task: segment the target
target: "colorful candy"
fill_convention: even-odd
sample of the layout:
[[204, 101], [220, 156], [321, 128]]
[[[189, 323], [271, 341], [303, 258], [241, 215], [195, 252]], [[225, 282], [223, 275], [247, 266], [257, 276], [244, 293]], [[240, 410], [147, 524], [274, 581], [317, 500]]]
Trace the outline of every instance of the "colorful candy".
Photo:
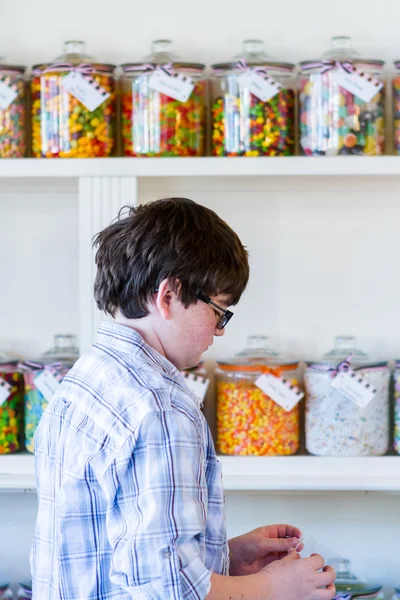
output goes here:
[[[400, 75], [397, 75], [393, 80], [393, 108], [394, 112], [393, 116], [394, 120], [394, 141], [395, 151], [400, 155]], [[396, 63], [396, 67], [400, 66], [400, 63]]]
[[[241, 374], [236, 377], [233, 373], [223, 373], [218, 375], [217, 384], [217, 443], [219, 451], [224, 454], [235, 455], [288, 455], [296, 453], [299, 449], [300, 427], [300, 408], [297, 404], [290, 412], [286, 411], [260, 390], [254, 383], [255, 378], [251, 374], [245, 375]], [[291, 379], [293, 385], [298, 385], [297, 379]], [[281, 375], [280, 371], [275, 371], [276, 375]]]
[[301, 73], [299, 80], [299, 105], [300, 153], [307, 156], [360, 155], [384, 155], [384, 136], [385, 132], [384, 111], [384, 87], [374, 96], [370, 102], [366, 102], [357, 96], [338, 85], [335, 79], [335, 68], [324, 73], [316, 72], [308, 74]]
[[[266, 102], [261, 101], [247, 89], [237, 86], [237, 94], [233, 95], [227, 92], [223, 96], [219, 96], [212, 105], [212, 153], [216, 156], [290, 156], [294, 154], [295, 144], [294, 111], [295, 95], [292, 89], [281, 89], [279, 93]], [[236, 87], [228, 85], [227, 89], [231, 89]]]
[[26, 146], [26, 109], [25, 84], [23, 76], [24, 68], [17, 68], [13, 69], [0, 66], [0, 84], [9, 88], [17, 95], [6, 108], [0, 108], [0, 158], [21, 158], [25, 156]]
[[396, 364], [396, 370], [394, 374], [394, 441], [394, 449], [397, 454], [400, 454], [400, 364]]
[[307, 451], [317, 456], [378, 456], [386, 453], [389, 445], [389, 390], [390, 372], [387, 367], [369, 368], [360, 368], [355, 371], [377, 390], [369, 404], [363, 409], [359, 408], [356, 404], [332, 387], [333, 375], [329, 372], [322, 372], [318, 368], [311, 366], [305, 372], [304, 380], [306, 396], [305, 434]]
[[20, 438], [23, 416], [23, 381], [21, 372], [14, 365], [0, 365], [0, 384], [4, 382], [10, 386], [9, 395], [0, 406], [0, 454], [7, 454], [17, 452], [20, 448]]
[[116, 108], [115, 83], [110, 69], [102, 71], [101, 66], [93, 65], [95, 72], [90, 75], [90, 79], [110, 96], [95, 109], [91, 111], [66, 89], [63, 83], [65, 78], [71, 71], [59, 71], [41, 67], [34, 69], [39, 73], [34, 76], [32, 82], [32, 152], [34, 157], [58, 158], [90, 158], [112, 156], [115, 146], [115, 124]]
[[125, 156], [171, 157], [176, 156], [203, 156], [205, 151], [205, 120], [206, 84], [204, 80], [197, 80], [193, 91], [186, 102], [181, 102], [150, 88], [148, 84], [149, 75], [143, 73], [133, 78], [125, 76], [122, 81], [122, 132], [123, 152]]

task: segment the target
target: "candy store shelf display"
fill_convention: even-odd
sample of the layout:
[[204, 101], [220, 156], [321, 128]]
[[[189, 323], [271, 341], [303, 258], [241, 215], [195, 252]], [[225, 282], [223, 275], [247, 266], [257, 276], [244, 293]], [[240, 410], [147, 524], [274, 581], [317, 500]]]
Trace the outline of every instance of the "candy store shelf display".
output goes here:
[[92, 177], [251, 177], [265, 177], [340, 176], [400, 176], [400, 156], [352, 157], [338, 156], [323, 160], [319, 157], [260, 157], [256, 158], [236, 157], [150, 158], [137, 158], [67, 159], [50, 161], [45, 159], [4, 159], [0, 161], [0, 178], [69, 178]]
[[[226, 491], [248, 491], [252, 490], [277, 491], [373, 491], [382, 492], [387, 491], [400, 492], [400, 479], [398, 475], [400, 467], [400, 459], [394, 456], [359, 458], [344, 458], [301, 456], [281, 457], [245, 457], [219, 456], [223, 471], [224, 487]], [[35, 490], [34, 463], [33, 456], [27, 452], [0, 457], [0, 490]]]

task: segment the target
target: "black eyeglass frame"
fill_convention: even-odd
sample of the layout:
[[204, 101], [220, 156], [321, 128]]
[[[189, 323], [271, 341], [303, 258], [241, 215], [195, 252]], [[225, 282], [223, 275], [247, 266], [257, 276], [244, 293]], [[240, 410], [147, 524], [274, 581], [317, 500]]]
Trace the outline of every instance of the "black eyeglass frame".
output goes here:
[[220, 330], [224, 329], [234, 314], [233, 312], [223, 307], [214, 301], [209, 297], [201, 292], [197, 292], [197, 298], [202, 301], [208, 304], [222, 313], [217, 323], [216, 327]]

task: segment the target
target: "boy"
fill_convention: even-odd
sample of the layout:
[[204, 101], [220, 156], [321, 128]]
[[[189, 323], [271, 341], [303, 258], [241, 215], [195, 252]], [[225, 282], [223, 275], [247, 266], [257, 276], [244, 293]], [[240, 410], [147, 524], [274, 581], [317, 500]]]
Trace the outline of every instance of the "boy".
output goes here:
[[35, 452], [39, 508], [32, 552], [33, 596], [41, 600], [107, 600], [113, 598], [143, 600], [223, 599], [276, 600], [330, 600], [334, 594], [334, 570], [325, 566], [319, 555], [301, 559], [298, 553], [300, 530], [288, 525], [265, 526], [227, 542], [221, 471], [205, 419], [179, 371], [196, 365], [215, 337], [222, 336], [232, 314], [227, 308], [237, 303], [249, 280], [248, 255], [235, 232], [212, 211], [187, 199], [171, 198], [130, 209], [129, 216], [118, 220], [97, 235], [95, 295], [98, 307], [114, 317], [114, 323], [102, 323], [96, 344], [72, 368], [43, 416], [35, 436]]

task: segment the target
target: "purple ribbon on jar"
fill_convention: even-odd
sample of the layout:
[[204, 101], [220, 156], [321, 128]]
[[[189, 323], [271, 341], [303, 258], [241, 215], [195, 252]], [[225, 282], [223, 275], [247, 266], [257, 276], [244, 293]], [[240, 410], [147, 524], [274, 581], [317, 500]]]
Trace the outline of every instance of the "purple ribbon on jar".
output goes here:
[[353, 357], [353, 354], [350, 354], [349, 356], [338, 364], [336, 368], [332, 367], [328, 365], [320, 364], [314, 364], [310, 365], [311, 368], [318, 371], [325, 372], [330, 374], [333, 379], [337, 374], [341, 372], [346, 372], [350, 370], [351, 366], [351, 361]]
[[36, 69], [31, 73], [35, 76], [37, 76], [55, 71], [64, 72], [77, 72], [85, 76], [89, 76], [97, 71], [101, 70], [101, 68], [94, 68], [90, 64], [82, 63], [78, 65], [74, 65], [70, 63], [55, 63], [43, 69]]
[[311, 62], [301, 68], [303, 71], [310, 70], [316, 68], [321, 68], [320, 73], [323, 74], [337, 68], [341, 69], [350, 74], [354, 73], [356, 70], [352, 62], [348, 61], [341, 61], [323, 60], [321, 61]]
[[161, 70], [165, 71], [168, 75], [173, 76], [175, 73], [171, 62], [163, 65], [155, 65], [151, 63], [147, 63], [140, 65], [131, 65], [127, 67], [124, 67], [123, 72], [129, 72], [150, 71]]
[[17, 364], [22, 370], [29, 371], [27, 370], [42, 371], [47, 370], [53, 373], [57, 374], [64, 369], [69, 368], [61, 362], [57, 362], [51, 363], [46, 364], [34, 361], [24, 361]]

